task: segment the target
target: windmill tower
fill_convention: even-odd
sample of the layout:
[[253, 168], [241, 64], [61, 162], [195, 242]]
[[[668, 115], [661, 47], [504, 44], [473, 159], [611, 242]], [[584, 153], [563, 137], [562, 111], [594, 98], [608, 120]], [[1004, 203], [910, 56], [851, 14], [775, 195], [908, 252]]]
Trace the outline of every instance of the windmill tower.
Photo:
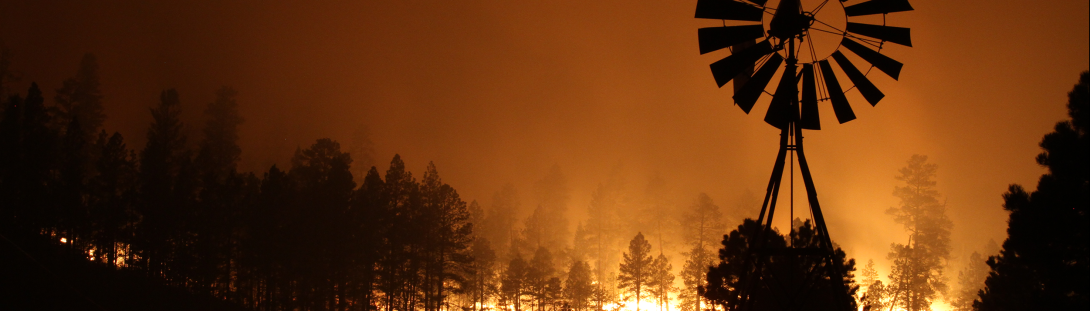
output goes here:
[[[874, 107], [885, 95], [867, 78], [875, 69], [897, 80], [903, 64], [882, 54], [882, 49], [889, 43], [911, 47], [910, 29], [885, 25], [886, 14], [914, 10], [906, 0], [868, 0], [845, 5], [847, 1], [811, 0], [697, 0], [696, 18], [723, 20], [723, 26], [698, 29], [700, 53], [705, 54], [729, 48], [730, 55], [711, 64], [712, 75], [719, 87], [734, 81], [733, 102], [749, 115], [763, 94], [771, 95], [764, 121], [781, 130], [779, 149], [758, 220], [761, 229], [748, 235], [756, 238], [747, 248], [744, 265], [746, 273], [736, 291], [737, 304], [727, 307], [732, 310], [749, 310], [763, 306], [785, 310], [814, 309], [805, 305], [806, 295], [823, 295], [812, 290], [817, 282], [826, 282], [835, 308], [848, 310], [851, 303], [839, 266], [835, 262], [834, 250], [803, 148], [803, 130], [820, 130], [819, 105], [829, 102], [839, 124], [856, 119], [845, 93], [856, 90]], [[790, 161], [792, 178], [789, 187], [793, 187], [794, 165], [796, 159], [803, 179], [808, 209], [812, 215], [817, 247], [770, 247], [766, 238], [773, 232], [772, 225], [786, 164]], [[770, 261], [794, 263], [808, 260], [820, 268], [803, 271], [803, 277], [789, 280], [768, 268]], [[833, 60], [853, 86], [844, 90], [829, 58]], [[843, 50], [871, 66], [865, 72], [856, 67]], [[778, 72], [780, 77], [771, 93], [766, 90]], [[777, 301], [759, 305], [761, 299]], [[790, 203], [792, 215], [794, 211], [793, 198]]]

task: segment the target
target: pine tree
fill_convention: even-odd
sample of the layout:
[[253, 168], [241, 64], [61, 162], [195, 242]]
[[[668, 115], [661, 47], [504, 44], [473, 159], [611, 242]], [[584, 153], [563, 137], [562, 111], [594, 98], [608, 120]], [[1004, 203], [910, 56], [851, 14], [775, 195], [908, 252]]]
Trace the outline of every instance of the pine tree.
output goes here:
[[945, 204], [939, 203], [939, 193], [934, 188], [936, 184], [934, 180], [937, 169], [936, 164], [927, 163], [927, 156], [913, 155], [905, 167], [900, 170], [896, 180], [904, 181], [906, 185], [896, 187], [894, 193], [900, 200], [900, 206], [889, 208], [886, 213], [892, 215], [897, 223], [903, 224], [905, 229], [909, 234], [909, 242], [905, 244], [894, 243], [888, 256], [894, 264], [890, 276], [891, 283], [888, 288], [895, 304], [910, 311], [929, 310], [932, 302], [935, 298], [945, 293], [947, 287], [944, 276], [944, 261], [949, 259], [951, 221], [945, 214]]
[[592, 200], [587, 209], [589, 218], [577, 234], [580, 238], [576, 247], [582, 253], [594, 260], [593, 269], [598, 286], [595, 304], [600, 307], [609, 302], [616, 296], [611, 293], [617, 286], [611, 282], [615, 278], [609, 274], [615, 269], [620, 260], [620, 250], [622, 224], [617, 211], [625, 209], [627, 199], [621, 183], [614, 180], [604, 184], [599, 184], [597, 188], [592, 194]]
[[[496, 249], [510, 249], [512, 244], [518, 237], [515, 225], [519, 213], [521, 209], [521, 204], [518, 191], [513, 184], [507, 183], [498, 191], [494, 193], [492, 203], [488, 210], [487, 216], [483, 220], [480, 229], [480, 234], [490, 240]], [[510, 254], [501, 254], [501, 261], [507, 261]]]
[[555, 273], [552, 256], [548, 249], [544, 247], [539, 247], [535, 253], [529, 264], [529, 268], [526, 275], [526, 289], [530, 296], [533, 297], [538, 311], [543, 310], [543, 307], [548, 304], [549, 295], [548, 294], [548, 283]]
[[420, 228], [414, 222], [417, 217], [420, 193], [418, 184], [410, 172], [405, 169], [405, 165], [400, 156], [395, 154], [385, 174], [383, 195], [385, 202], [384, 210], [389, 217], [385, 225], [388, 228], [380, 255], [379, 268], [379, 289], [384, 293], [386, 311], [397, 309], [407, 309], [414, 300], [415, 290], [411, 287], [418, 282], [419, 259], [413, 248], [418, 245]]
[[722, 220], [723, 216], [719, 208], [707, 194], [701, 193], [696, 197], [688, 210], [682, 217], [682, 230], [684, 241], [690, 246], [690, 250], [685, 254], [688, 258], [681, 274], [684, 285], [679, 294], [681, 301], [681, 308], [686, 311], [695, 311], [700, 310], [701, 297], [700, 287], [705, 285], [708, 267], [712, 265], [715, 259], [714, 255], [711, 250], [713, 243], [726, 231]]
[[693, 245], [691, 249], [685, 253], [687, 259], [680, 274], [683, 282], [683, 287], [679, 289], [679, 297], [680, 302], [679, 306], [682, 311], [700, 311], [703, 298], [701, 293], [703, 288], [707, 283], [707, 275], [709, 267], [713, 265], [715, 258], [714, 254], [705, 247], [698, 245]]
[[[719, 262], [708, 271], [704, 297], [725, 310], [738, 310], [740, 303], [740, 291], [745, 286], [744, 281], [751, 276], [758, 282], [769, 282], [769, 277], [774, 277], [779, 283], [774, 287], [782, 289], [786, 286], [798, 286], [787, 282], [806, 278], [809, 270], [827, 277], [829, 270], [840, 271], [839, 283], [843, 281], [845, 293], [836, 293], [837, 288], [825, 277], [808, 285], [809, 289], [805, 294], [790, 301], [784, 301], [782, 294], [770, 292], [774, 286], [764, 286], [760, 284], [751, 287], [750, 298], [751, 310], [769, 310], [782, 308], [784, 303], [790, 303], [795, 306], [805, 306], [807, 310], [844, 310], [857, 308], [855, 300], [842, 301], [836, 297], [843, 295], [852, 297], [858, 289], [854, 282], [855, 261], [847, 257], [843, 250], [836, 248], [833, 253], [833, 262], [837, 267], [830, 267], [826, 259], [813, 256], [804, 256], [792, 258], [776, 257], [768, 257], [759, 271], [754, 271], [751, 262], [746, 260], [752, 246], [758, 241], [752, 234], [758, 232], [764, 226], [751, 219], [746, 219], [737, 229], [724, 236], [722, 243], [723, 248], [719, 250]], [[787, 238], [774, 231], [766, 235], [765, 247], [770, 249], [785, 248], [789, 237], [793, 246], [799, 248], [820, 247], [816, 232], [811, 222], [807, 221], [796, 231]]]
[[326, 305], [338, 304], [341, 300], [333, 297], [343, 297], [347, 279], [344, 274], [348, 270], [350, 251], [348, 244], [354, 226], [348, 213], [355, 184], [350, 171], [351, 159], [349, 154], [341, 151], [339, 143], [330, 139], [319, 139], [308, 149], [297, 150], [296, 154], [292, 159], [292, 168], [288, 173], [297, 184], [300, 195], [296, 212], [297, 222], [295, 229], [302, 239], [302, 243], [296, 245], [297, 255], [295, 269], [303, 273], [302, 282], [318, 289], [303, 297], [303, 304]]
[[861, 305], [867, 310], [874, 310], [876, 311], [884, 308], [886, 301], [885, 287], [881, 280], [879, 279], [877, 271], [875, 269], [873, 260], [868, 260], [867, 264], [860, 273], [861, 278], [861, 287], [865, 288], [863, 296], [859, 298]]
[[227, 86], [216, 91], [216, 100], [209, 104], [204, 112], [207, 119], [203, 129], [204, 136], [199, 145], [199, 149], [194, 163], [199, 180], [199, 203], [196, 208], [202, 219], [202, 225], [192, 228], [197, 236], [194, 247], [202, 254], [198, 267], [208, 286], [205, 290], [215, 292], [221, 295], [229, 295], [235, 250], [237, 246], [238, 225], [245, 194], [243, 180], [236, 170], [237, 163], [240, 159], [241, 149], [238, 145], [238, 128], [243, 120], [237, 111], [236, 92]]
[[[118, 243], [130, 244], [137, 215], [134, 209], [134, 203], [137, 185], [136, 178], [136, 158], [127, 147], [121, 134], [116, 132], [107, 139], [104, 131], [100, 137], [101, 152], [95, 164], [98, 174], [89, 181], [88, 186], [90, 195], [89, 202], [91, 223], [94, 232], [93, 243], [98, 252], [106, 254], [100, 256], [102, 260], [111, 265], [118, 265]], [[131, 262], [127, 257], [125, 262]]]
[[471, 286], [467, 293], [471, 296], [474, 303], [475, 310], [479, 311], [483, 310], [485, 305], [495, 294], [498, 289], [496, 283], [495, 267], [496, 255], [489, 242], [486, 238], [478, 237], [474, 241], [471, 251], [473, 258], [472, 267], [469, 271], [468, 279], [470, 280]]
[[540, 247], [546, 247], [552, 254], [561, 254], [571, 240], [571, 233], [568, 228], [568, 220], [566, 216], [570, 199], [569, 191], [566, 178], [561, 171], [559, 165], [553, 165], [546, 176], [534, 183], [533, 194], [538, 204], [530, 216], [525, 221], [525, 225], [522, 231], [523, 249], [527, 251], [533, 251]]
[[987, 262], [991, 269], [984, 290], [980, 292], [980, 301], [973, 306], [981, 311], [1004, 310], [1090, 310], [1090, 239], [1087, 209], [1090, 203], [1090, 165], [1086, 160], [1090, 151], [1090, 139], [1087, 134], [1090, 129], [1090, 71], [1084, 71], [1068, 96], [1068, 112], [1070, 119], [1056, 124], [1054, 131], [1046, 135], [1041, 142], [1042, 153], [1037, 156], [1037, 163], [1048, 168], [1048, 172], [1039, 179], [1036, 190], [1031, 193], [1018, 185], [1011, 185], [1004, 195], [1004, 209], [1010, 213], [1006, 240], [999, 255], [990, 257]]
[[[59, 214], [58, 230], [62, 236], [66, 236], [70, 240], [82, 242], [90, 237], [89, 226], [83, 225], [88, 222], [87, 190], [86, 186], [90, 171], [88, 167], [90, 157], [85, 152], [89, 144], [77, 118], [73, 118], [69, 123], [61, 140], [58, 168], [59, 178], [54, 188], [54, 192], [57, 197]], [[90, 245], [78, 245], [71, 243], [70, 245], [81, 250], [89, 249]]]
[[140, 207], [139, 212], [142, 216], [138, 234], [139, 239], [134, 244], [138, 250], [148, 273], [152, 275], [165, 277], [170, 282], [178, 276], [166, 275], [167, 265], [175, 254], [172, 250], [178, 245], [184, 245], [183, 236], [179, 235], [182, 230], [185, 209], [191, 198], [187, 196], [185, 182], [190, 156], [190, 152], [186, 146], [186, 136], [183, 131], [184, 126], [180, 118], [181, 112], [179, 96], [175, 90], [171, 89], [161, 92], [159, 105], [151, 110], [153, 121], [147, 132], [147, 142], [140, 154], [139, 178], [140, 184]]
[[41, 91], [36, 83], [32, 83], [24, 99], [15, 94], [7, 100], [3, 118], [0, 122], [0, 177], [0, 196], [8, 202], [0, 207], [3, 211], [4, 224], [33, 232], [44, 228], [54, 228], [57, 223], [57, 212], [55, 202], [49, 189], [53, 180], [52, 170], [57, 156], [55, 146], [58, 139], [57, 133], [48, 126], [52, 121], [45, 106]]
[[358, 226], [352, 240], [358, 259], [353, 270], [357, 276], [355, 290], [358, 291], [359, 303], [366, 310], [377, 310], [376, 291], [375, 285], [378, 279], [378, 266], [385, 236], [390, 229], [387, 223], [391, 218], [383, 195], [384, 187], [384, 182], [379, 175], [377, 168], [371, 167], [367, 172], [353, 198], [351, 217]]
[[564, 286], [565, 297], [569, 302], [572, 309], [576, 311], [582, 311], [587, 310], [590, 300], [594, 294], [595, 290], [589, 265], [585, 261], [577, 260], [572, 262], [568, 270], [567, 277]]
[[970, 311], [974, 310], [973, 303], [978, 297], [978, 293], [984, 285], [984, 282], [988, 276], [989, 268], [985, 258], [979, 252], [973, 252], [969, 257], [968, 264], [963, 271], [959, 272], [958, 279], [959, 290], [951, 300], [951, 305], [958, 311]]
[[465, 268], [469, 263], [471, 258], [468, 253], [472, 236], [472, 224], [468, 222], [470, 216], [465, 203], [451, 186], [442, 182], [433, 163], [429, 163], [421, 184], [421, 189], [424, 199], [423, 228], [427, 235], [426, 247], [428, 284], [426, 284], [426, 310], [437, 310], [445, 306], [446, 297], [449, 293], [448, 280], [458, 284], [464, 281], [454, 272]]
[[640, 311], [640, 302], [643, 294], [649, 290], [649, 286], [652, 280], [653, 266], [654, 258], [650, 255], [651, 249], [651, 244], [647, 242], [642, 233], [638, 233], [631, 241], [629, 245], [628, 251], [623, 254], [623, 259], [620, 265], [620, 272], [618, 276], [618, 288], [636, 297], [636, 310]]
[[201, 171], [203, 182], [206, 186], [224, 184], [228, 177], [236, 173], [237, 164], [240, 160], [242, 151], [238, 143], [239, 137], [238, 128], [245, 121], [238, 112], [237, 93], [234, 89], [225, 86], [216, 91], [216, 99], [208, 105], [204, 112], [207, 119], [203, 131], [204, 136], [199, 145], [200, 149], [196, 158], [196, 162]]
[[669, 294], [676, 291], [674, 284], [675, 276], [671, 271], [673, 268], [668, 259], [664, 254], [660, 253], [653, 261], [650, 268], [650, 280], [648, 284], [649, 291], [655, 298], [658, 302], [660, 311], [666, 306], [666, 311], [669, 311]]
[[513, 306], [513, 311], [522, 311], [522, 297], [526, 292], [526, 280], [529, 268], [525, 260], [516, 253], [512, 257], [508, 264], [501, 282], [502, 304]]
[[654, 173], [649, 180], [644, 192], [643, 199], [643, 203], [637, 217], [640, 223], [638, 227], [640, 232], [649, 232], [648, 237], [654, 240], [658, 245], [660, 253], [666, 250], [668, 244], [672, 244], [672, 240], [667, 237], [673, 237], [675, 232], [679, 229], [679, 224], [675, 215], [676, 209], [670, 200], [669, 189], [665, 180], [660, 174]]
[[103, 97], [100, 90], [99, 73], [99, 67], [95, 55], [88, 53], [82, 57], [78, 71], [75, 76], [64, 81], [62, 88], [58, 89], [55, 99], [57, 117], [55, 121], [58, 128], [63, 127], [68, 124], [74, 119], [78, 119], [80, 124], [80, 134], [85, 135], [81, 139], [87, 142], [94, 142], [94, 137], [101, 129], [106, 117], [102, 103]]

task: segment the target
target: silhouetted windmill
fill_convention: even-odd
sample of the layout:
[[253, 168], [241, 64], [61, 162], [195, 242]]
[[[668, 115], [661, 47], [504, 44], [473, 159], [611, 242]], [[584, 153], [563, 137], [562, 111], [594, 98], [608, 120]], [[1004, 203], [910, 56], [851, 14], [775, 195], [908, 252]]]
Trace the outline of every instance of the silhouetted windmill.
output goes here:
[[[724, 20], [724, 26], [698, 29], [700, 54], [729, 48], [732, 54], [710, 65], [712, 73], [719, 87], [734, 80], [734, 102], [748, 114], [764, 92], [773, 96], [763, 120], [781, 130], [780, 147], [758, 220], [763, 230], [753, 235], [759, 237], [747, 258], [746, 267], [759, 271], [758, 275], [749, 274], [739, 293], [739, 304], [733, 308], [744, 310], [752, 306], [752, 295], [759, 285], [774, 291], [760, 267], [772, 256], [819, 256], [828, 262], [826, 272], [835, 292], [844, 294], [838, 299], [848, 299], [842, 279], [833, 261], [833, 247], [818, 200], [814, 184], [804, 155], [802, 129], [819, 130], [820, 126], [818, 111], [819, 103], [830, 102], [839, 124], [856, 118], [844, 91], [827, 58], [831, 57], [854, 86], [846, 90], [856, 89], [873, 107], [885, 96], [868, 78], [866, 73], [859, 70], [841, 51], [845, 49], [894, 79], [898, 79], [903, 64], [880, 53], [883, 46], [888, 42], [911, 47], [910, 29], [885, 25], [885, 14], [913, 10], [907, 0], [872, 0], [845, 6], [842, 1], [816, 0], [804, 6], [801, 0], [780, 0], [774, 8], [767, 0], [698, 0], [695, 18]], [[765, 249], [762, 244], [771, 227], [788, 152], [797, 156], [820, 246], [816, 248]], [[836, 46], [829, 55], [819, 55], [812, 32], [823, 36]], [[765, 91], [771, 80], [786, 62], [778, 84], [772, 94]], [[776, 297], [791, 300], [807, 292], [803, 288]], [[879, 13], [882, 25], [850, 21], [857, 18], [877, 19]], [[836, 25], [820, 16], [843, 18], [844, 26]], [[809, 62], [799, 62], [799, 53], [808, 49]], [[780, 304], [786, 309], [805, 307], [789, 301]]]

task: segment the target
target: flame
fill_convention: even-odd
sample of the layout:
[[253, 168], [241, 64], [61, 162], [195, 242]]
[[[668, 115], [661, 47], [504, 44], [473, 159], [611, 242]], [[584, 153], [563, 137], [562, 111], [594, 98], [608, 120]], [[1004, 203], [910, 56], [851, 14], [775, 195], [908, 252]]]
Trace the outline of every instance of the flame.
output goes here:
[[[618, 311], [636, 311], [637, 309], [641, 311], [660, 311], [659, 301], [651, 297], [641, 297], [638, 306], [634, 297], [618, 297], [617, 302], [613, 302], [603, 305], [603, 310]], [[661, 307], [661, 311], [675, 311], [680, 310], [679, 301], [675, 295], [672, 294], [668, 296], [669, 302], [665, 305]]]

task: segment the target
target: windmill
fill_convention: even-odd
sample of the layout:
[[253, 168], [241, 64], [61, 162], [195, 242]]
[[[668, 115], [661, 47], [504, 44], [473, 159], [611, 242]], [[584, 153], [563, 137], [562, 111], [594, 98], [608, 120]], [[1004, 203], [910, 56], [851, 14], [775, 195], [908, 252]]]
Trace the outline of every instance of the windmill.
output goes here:
[[[761, 269], [772, 257], [813, 258], [826, 262], [824, 271], [810, 273], [826, 273], [838, 306], [849, 306], [847, 291], [834, 260], [834, 250], [818, 200], [813, 180], [804, 154], [802, 130], [820, 130], [819, 105], [828, 101], [840, 124], [856, 119], [845, 93], [856, 89], [872, 107], [886, 96], [867, 78], [876, 70], [897, 80], [903, 64], [882, 54], [881, 50], [889, 43], [911, 47], [910, 29], [885, 25], [886, 14], [914, 10], [907, 0], [872, 0], [846, 5], [842, 1], [816, 0], [811, 1], [781, 0], [774, 6], [767, 0], [698, 0], [695, 18], [723, 20], [723, 26], [698, 29], [700, 53], [705, 54], [728, 49], [731, 55], [710, 64], [712, 74], [719, 87], [734, 81], [733, 102], [749, 115], [763, 93], [772, 96], [763, 120], [781, 131], [779, 150], [758, 220], [761, 231], [750, 235], [758, 239], [747, 250], [745, 267], [750, 270], [738, 291], [736, 310], [753, 309], [754, 292], [782, 292], [774, 295], [782, 309], [799, 309], [799, 295], [807, 293], [806, 286], [786, 291], [769, 284], [773, 277]], [[793, 172], [796, 157], [802, 175], [819, 247], [809, 248], [789, 246], [785, 249], [764, 248], [765, 237], [770, 233], [787, 157], [790, 152]], [[844, 89], [828, 58], [832, 60], [854, 86]], [[864, 73], [844, 53], [849, 52], [871, 66]], [[771, 94], [766, 89], [782, 66], [780, 78]], [[820, 279], [807, 277], [801, 283], [813, 283]]]

